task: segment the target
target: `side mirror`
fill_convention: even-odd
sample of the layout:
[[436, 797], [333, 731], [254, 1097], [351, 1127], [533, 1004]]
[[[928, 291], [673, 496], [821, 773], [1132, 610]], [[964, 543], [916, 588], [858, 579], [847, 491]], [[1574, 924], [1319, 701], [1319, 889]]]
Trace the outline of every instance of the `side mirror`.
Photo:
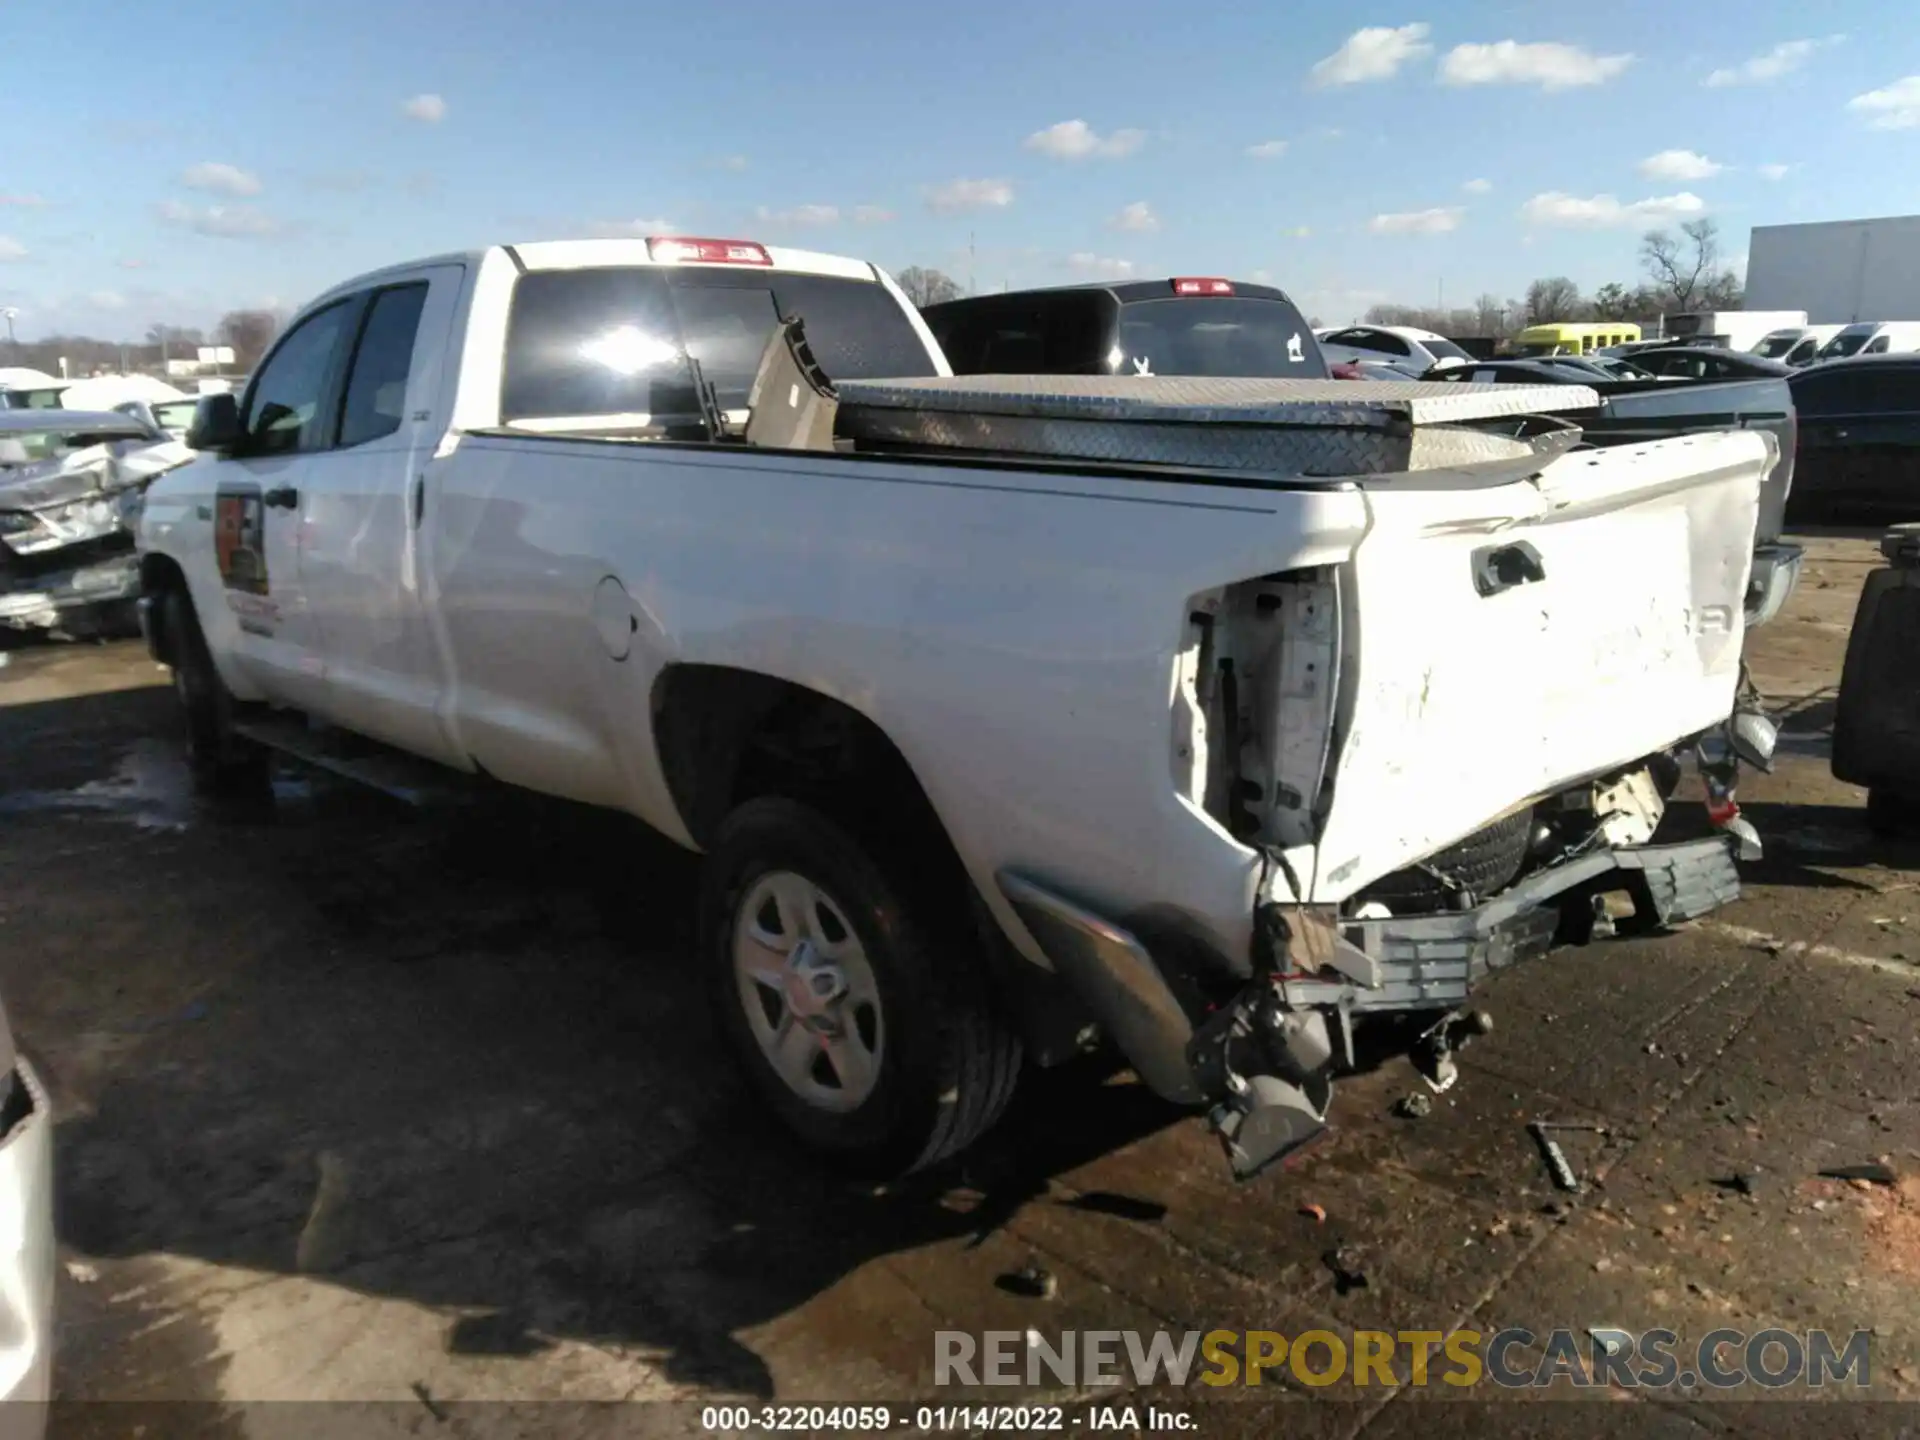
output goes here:
[[230, 453], [237, 447], [243, 436], [237, 401], [230, 392], [201, 396], [185, 438], [186, 445], [197, 451], [217, 453]]

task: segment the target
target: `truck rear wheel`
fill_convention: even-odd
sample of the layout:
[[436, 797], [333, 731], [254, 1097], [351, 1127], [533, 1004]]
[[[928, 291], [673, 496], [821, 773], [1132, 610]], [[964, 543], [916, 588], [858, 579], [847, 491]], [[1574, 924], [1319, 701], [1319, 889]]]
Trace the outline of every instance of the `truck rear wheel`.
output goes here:
[[209, 793], [230, 794], [262, 785], [267, 777], [268, 760], [264, 748], [236, 734], [233, 728], [235, 702], [216, 669], [190, 597], [178, 588], [167, 591], [159, 609], [171, 651], [173, 686], [185, 723], [189, 765], [196, 785]]
[[708, 857], [702, 895], [702, 941], [719, 1022], [757, 1089], [788, 1129], [810, 1147], [864, 1173], [897, 1174], [925, 1167], [964, 1149], [996, 1122], [1013, 1095], [1022, 1059], [1018, 1040], [989, 1006], [974, 961], [955, 942], [963, 927], [941, 924], [846, 831], [818, 811], [784, 798], [761, 798], [743, 805], [725, 820]]

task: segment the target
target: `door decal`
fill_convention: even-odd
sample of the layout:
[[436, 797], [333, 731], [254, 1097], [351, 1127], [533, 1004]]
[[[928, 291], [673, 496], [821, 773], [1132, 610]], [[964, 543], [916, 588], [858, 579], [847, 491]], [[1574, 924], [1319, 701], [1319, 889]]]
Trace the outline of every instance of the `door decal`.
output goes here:
[[214, 541], [218, 570], [228, 589], [263, 596], [270, 593], [266, 556], [264, 505], [259, 487], [251, 484], [222, 484], [216, 495]]

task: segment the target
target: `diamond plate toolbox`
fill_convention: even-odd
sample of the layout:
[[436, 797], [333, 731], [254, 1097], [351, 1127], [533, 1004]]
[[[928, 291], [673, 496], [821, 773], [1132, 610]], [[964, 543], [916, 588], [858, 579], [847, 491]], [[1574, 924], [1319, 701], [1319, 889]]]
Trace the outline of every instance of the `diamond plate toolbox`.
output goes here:
[[[1004, 454], [1026, 454], [1118, 464], [1164, 464], [1325, 478], [1504, 463], [1544, 454], [1538, 437], [1525, 438], [1518, 421], [1556, 411], [1590, 409], [1599, 403], [1594, 390], [1578, 385], [1472, 385], [1443, 382], [1338, 381], [1225, 378], [1044, 376], [964, 377], [840, 382], [838, 433], [854, 440]], [[1567, 446], [1564, 424], [1552, 454]]]

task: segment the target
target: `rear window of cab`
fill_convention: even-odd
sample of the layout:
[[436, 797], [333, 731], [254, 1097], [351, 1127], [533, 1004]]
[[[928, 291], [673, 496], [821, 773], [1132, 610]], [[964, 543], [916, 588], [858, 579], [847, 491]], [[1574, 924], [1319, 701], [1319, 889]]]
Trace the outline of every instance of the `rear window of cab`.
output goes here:
[[927, 348], [898, 301], [877, 281], [785, 272], [631, 266], [530, 272], [517, 278], [510, 307], [501, 407], [503, 422], [610, 415], [697, 416], [691, 358], [725, 410], [742, 409], [767, 341], [782, 320], [799, 317], [815, 358], [831, 380], [932, 376], [937, 370]]

